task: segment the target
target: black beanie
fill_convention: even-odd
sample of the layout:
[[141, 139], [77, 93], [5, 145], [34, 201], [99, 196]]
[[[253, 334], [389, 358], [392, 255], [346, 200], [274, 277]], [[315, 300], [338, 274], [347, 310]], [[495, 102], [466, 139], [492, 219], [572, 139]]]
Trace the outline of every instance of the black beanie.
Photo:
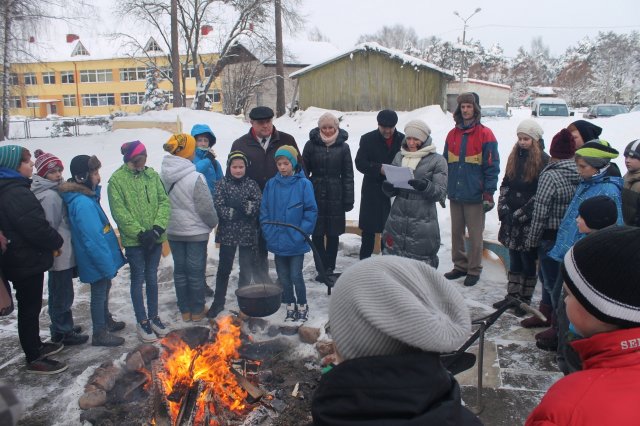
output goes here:
[[386, 109], [380, 111], [377, 116], [378, 125], [385, 127], [392, 128], [390, 127], [395, 127], [398, 121], [398, 117], [396, 112], [392, 110]]
[[599, 230], [616, 223], [618, 218], [617, 207], [613, 199], [604, 195], [598, 195], [582, 202], [579, 207], [578, 212], [588, 227], [593, 230]]
[[580, 134], [582, 138], [584, 143], [585, 143], [594, 139], [598, 139], [602, 132], [602, 128], [594, 124], [584, 120], [577, 120], [570, 124], [567, 128], [570, 130], [576, 129]]
[[80, 183], [84, 183], [87, 182], [89, 174], [92, 171], [98, 170], [101, 166], [100, 162], [96, 156], [78, 155], [71, 160], [70, 167], [70, 171], [73, 179]]
[[562, 270], [565, 283], [573, 295], [590, 314], [603, 322], [627, 328], [640, 326], [640, 293], [638, 286], [640, 279], [640, 227], [612, 226], [602, 230], [591, 233], [574, 245], [565, 255]]

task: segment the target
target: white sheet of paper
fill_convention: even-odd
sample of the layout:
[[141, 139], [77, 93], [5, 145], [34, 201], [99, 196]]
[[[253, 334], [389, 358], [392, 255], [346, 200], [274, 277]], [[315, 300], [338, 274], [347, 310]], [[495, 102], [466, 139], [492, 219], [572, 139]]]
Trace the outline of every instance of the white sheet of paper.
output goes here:
[[407, 167], [399, 167], [387, 164], [383, 164], [382, 166], [386, 176], [387, 181], [393, 184], [396, 188], [409, 189], [414, 189], [408, 184], [408, 180], [413, 179], [413, 173], [411, 169]]

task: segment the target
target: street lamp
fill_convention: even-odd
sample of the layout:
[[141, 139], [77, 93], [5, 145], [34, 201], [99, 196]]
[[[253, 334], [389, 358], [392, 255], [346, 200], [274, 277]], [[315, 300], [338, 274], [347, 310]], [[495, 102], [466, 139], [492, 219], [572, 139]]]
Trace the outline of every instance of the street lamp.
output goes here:
[[458, 11], [453, 11], [454, 15], [458, 17], [462, 20], [464, 24], [463, 29], [463, 34], [462, 43], [463, 47], [462, 54], [462, 58], [460, 66], [460, 83], [464, 82], [463, 81], [463, 73], [466, 66], [466, 53], [464, 50], [466, 39], [466, 35], [467, 23], [473, 16], [481, 11], [481, 7], [477, 7], [473, 13], [466, 18], [464, 18], [460, 15]]

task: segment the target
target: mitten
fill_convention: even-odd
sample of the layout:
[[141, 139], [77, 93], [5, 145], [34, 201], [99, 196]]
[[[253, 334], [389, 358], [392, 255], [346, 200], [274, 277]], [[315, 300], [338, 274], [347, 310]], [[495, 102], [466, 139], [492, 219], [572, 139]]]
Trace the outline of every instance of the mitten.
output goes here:
[[483, 203], [483, 209], [485, 213], [493, 209], [495, 205], [495, 203], [493, 199], [493, 195], [488, 193], [484, 193], [483, 196], [483, 200], [482, 205]]
[[142, 232], [142, 230], [138, 235], [138, 241], [141, 243], [142, 247], [148, 250], [152, 249], [154, 247], [156, 239], [156, 236], [153, 229], [146, 231]]
[[427, 189], [428, 185], [428, 181], [423, 179], [409, 179], [408, 184], [412, 186], [415, 190], [419, 191], [423, 191]]
[[156, 240], [166, 231], [158, 225], [154, 225], [152, 230], [153, 230], [155, 237]]

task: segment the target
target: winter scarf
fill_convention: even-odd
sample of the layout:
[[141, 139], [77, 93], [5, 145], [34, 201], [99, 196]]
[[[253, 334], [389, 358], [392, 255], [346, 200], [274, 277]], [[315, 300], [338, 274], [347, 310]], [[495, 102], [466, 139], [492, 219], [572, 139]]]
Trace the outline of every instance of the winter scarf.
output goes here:
[[[414, 152], [408, 151], [404, 148], [401, 148], [402, 159], [402, 163], [401, 163], [403, 167], [409, 167], [413, 172], [422, 158], [436, 151], [436, 147], [430, 144], [420, 148], [420, 149]], [[426, 141], [430, 143], [430, 138]]]

